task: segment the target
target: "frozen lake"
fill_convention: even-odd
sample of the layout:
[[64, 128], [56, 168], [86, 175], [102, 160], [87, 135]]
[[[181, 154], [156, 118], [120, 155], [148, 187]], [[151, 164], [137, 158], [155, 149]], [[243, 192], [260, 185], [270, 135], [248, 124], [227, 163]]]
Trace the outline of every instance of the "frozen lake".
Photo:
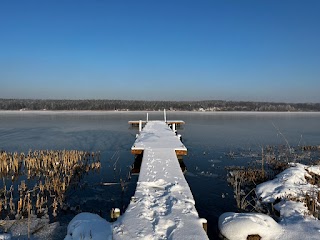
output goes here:
[[[81, 188], [69, 190], [67, 201], [73, 206], [77, 206], [82, 210], [100, 213], [103, 217], [108, 218], [110, 209], [114, 207], [125, 208], [134, 192], [137, 177], [133, 176], [130, 180], [126, 180], [134, 159], [130, 152], [131, 147], [135, 140], [136, 129], [131, 129], [128, 124], [129, 120], [146, 119], [146, 112], [5, 112], [0, 112], [0, 150], [26, 152], [31, 150], [47, 149], [66, 150], [101, 151], [101, 168], [99, 173], [94, 172], [84, 176], [81, 183]], [[285, 136], [291, 146], [304, 145], [320, 145], [320, 113], [205, 113], [167, 112], [167, 120], [183, 120], [187, 123], [182, 129], [178, 129], [184, 143], [188, 150], [188, 156], [184, 157], [184, 162], [187, 167], [186, 177], [194, 196], [199, 216], [208, 219], [208, 233], [211, 240], [218, 236], [217, 221], [220, 214], [229, 211], [236, 211], [236, 205], [233, 195], [233, 189], [227, 185], [225, 167], [233, 165], [245, 165], [251, 161], [251, 157], [230, 158], [226, 155], [230, 152], [239, 152], [251, 150], [259, 151], [260, 146], [273, 145], [285, 145], [286, 143], [279, 131]], [[127, 181], [126, 189], [123, 193], [119, 184], [107, 186], [99, 183], [118, 183], [120, 178]], [[149, 115], [149, 120], [163, 119], [162, 113], [152, 111]], [[67, 222], [72, 218], [72, 214], [60, 215], [60, 222]]]

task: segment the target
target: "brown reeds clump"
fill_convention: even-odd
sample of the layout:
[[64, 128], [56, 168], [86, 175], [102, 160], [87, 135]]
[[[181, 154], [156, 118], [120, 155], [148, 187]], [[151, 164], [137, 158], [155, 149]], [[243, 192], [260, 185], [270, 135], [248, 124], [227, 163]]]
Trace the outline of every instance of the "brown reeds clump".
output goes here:
[[[51, 209], [50, 214], [55, 218], [63, 204], [65, 193], [71, 184], [76, 184], [80, 174], [95, 169], [99, 169], [101, 166], [99, 153], [91, 153], [83, 151], [73, 150], [48, 150], [32, 151], [30, 150], [26, 156], [24, 153], [13, 153], [2, 151], [0, 153], [0, 176], [4, 179], [2, 188], [0, 191], [0, 216], [3, 218], [9, 215], [18, 218], [24, 218], [28, 216], [32, 213], [36, 214], [40, 217], [49, 213], [45, 209]], [[22, 180], [15, 192], [13, 188], [13, 182], [16, 177], [26, 175], [26, 180]], [[11, 181], [9, 191], [6, 185]], [[31, 187], [31, 181], [35, 185]], [[13, 198], [16, 193], [17, 197]]]

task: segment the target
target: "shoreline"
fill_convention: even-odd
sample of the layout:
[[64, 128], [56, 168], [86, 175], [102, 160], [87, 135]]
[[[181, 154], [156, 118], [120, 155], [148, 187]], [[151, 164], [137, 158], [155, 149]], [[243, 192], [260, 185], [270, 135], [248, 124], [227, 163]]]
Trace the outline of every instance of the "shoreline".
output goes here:
[[[0, 113], [163, 113], [163, 110], [4, 110], [0, 109]], [[230, 113], [230, 114], [234, 113], [255, 114], [303, 114], [307, 113], [318, 114], [320, 113], [320, 111], [199, 111], [193, 110], [195, 111], [181, 110], [166, 110], [167, 113], [192, 113], [211, 114], [215, 114], [222, 113], [226, 114]]]

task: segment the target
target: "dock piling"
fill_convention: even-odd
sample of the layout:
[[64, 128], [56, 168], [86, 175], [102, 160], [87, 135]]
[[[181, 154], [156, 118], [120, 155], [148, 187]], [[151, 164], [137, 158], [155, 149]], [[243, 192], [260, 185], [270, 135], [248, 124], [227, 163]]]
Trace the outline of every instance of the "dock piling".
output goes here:
[[142, 130], [142, 121], [140, 119], [139, 124], [139, 134]]

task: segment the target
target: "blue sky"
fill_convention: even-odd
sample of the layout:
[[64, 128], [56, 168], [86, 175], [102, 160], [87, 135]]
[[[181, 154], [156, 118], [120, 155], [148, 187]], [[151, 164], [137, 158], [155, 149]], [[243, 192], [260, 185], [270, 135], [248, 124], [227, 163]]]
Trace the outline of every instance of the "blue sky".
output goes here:
[[0, 98], [99, 99], [181, 100], [206, 100], [210, 99], [300, 102], [320, 102], [320, 1], [316, 0], [297, 1], [293, 0], [235, 0], [215, 1], [193, 0], [150, 0], [146, 1], [136, 0], [124, 1], [98, 0], [94, 1], [70, 0], [40, 1], [34, 0], [5, 0], [0, 2]]

